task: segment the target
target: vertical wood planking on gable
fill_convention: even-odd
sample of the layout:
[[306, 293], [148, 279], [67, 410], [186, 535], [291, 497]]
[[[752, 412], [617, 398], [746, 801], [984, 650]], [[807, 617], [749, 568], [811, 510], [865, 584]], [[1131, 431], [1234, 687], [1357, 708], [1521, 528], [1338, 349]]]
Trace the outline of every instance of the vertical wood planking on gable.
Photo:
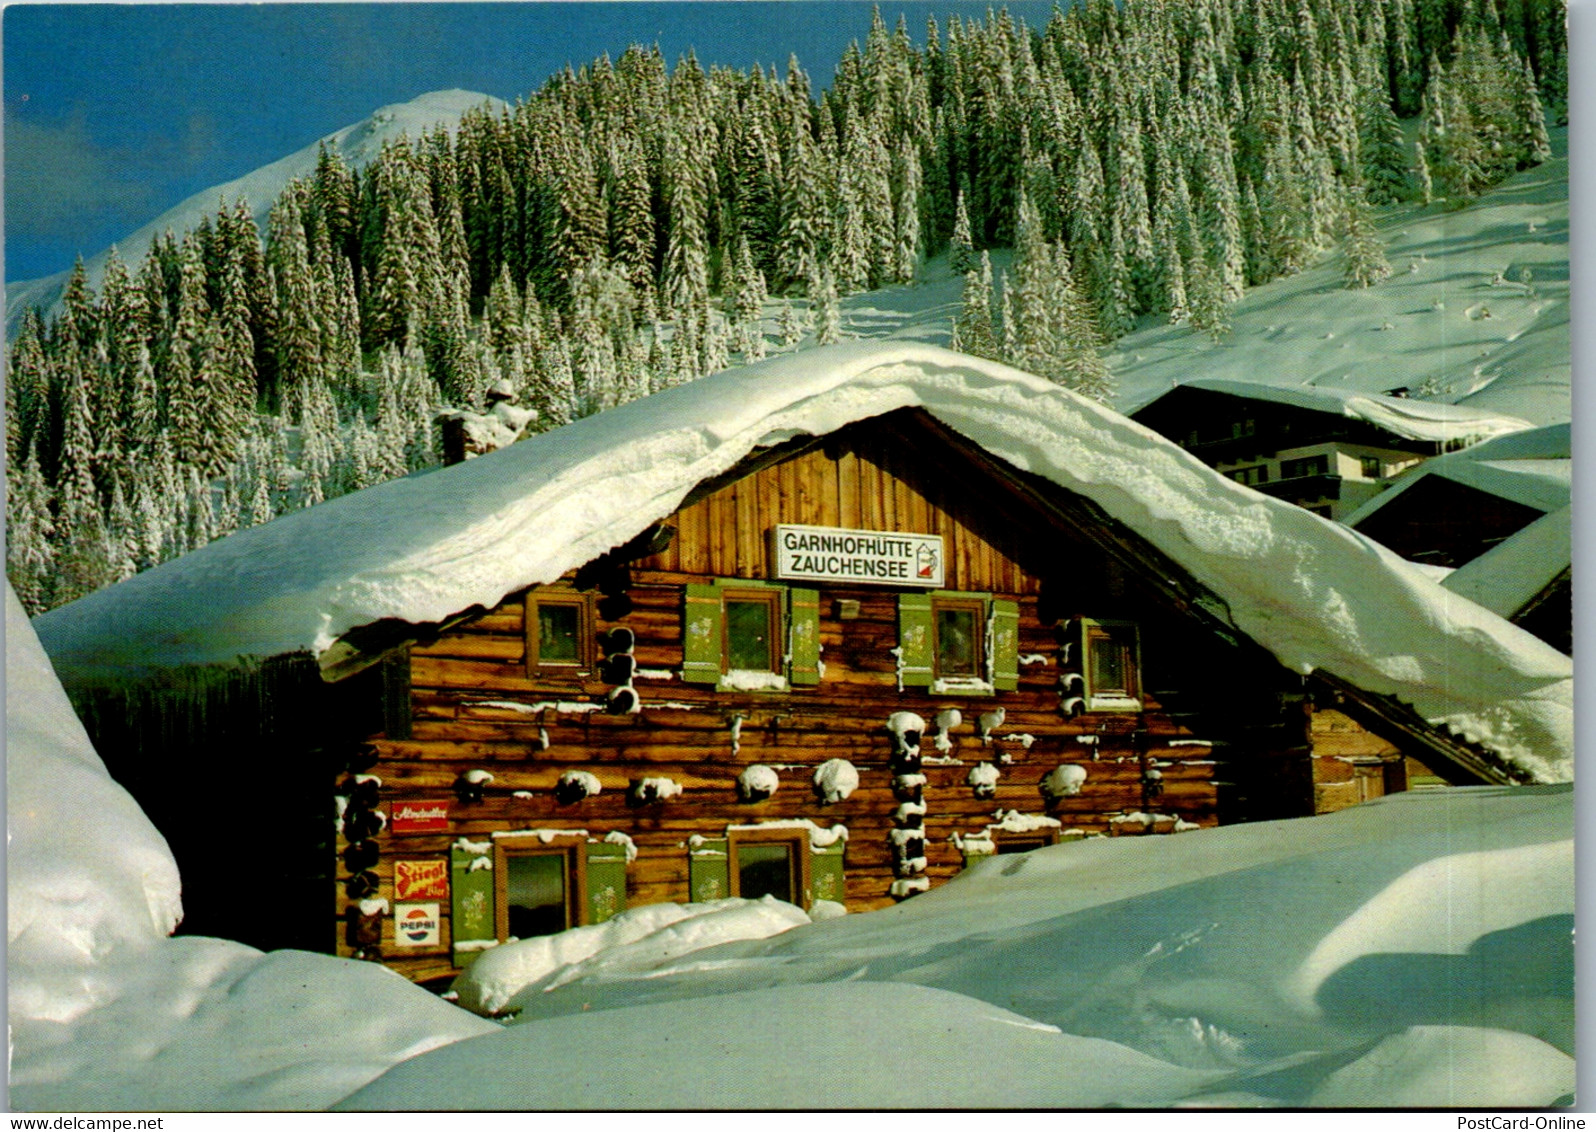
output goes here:
[[763, 563], [759, 550], [761, 540], [758, 535], [757, 490], [756, 477], [750, 477], [732, 485], [735, 520], [735, 557], [736, 577], [747, 578], [761, 576]]
[[734, 556], [727, 542], [735, 537], [733, 525], [735, 519], [733, 506], [728, 498], [728, 490], [723, 488], [712, 493], [706, 501], [708, 508], [710, 557], [710, 571], [718, 576], [733, 576], [735, 568]]
[[840, 526], [850, 528], [865, 528], [860, 500], [859, 459], [854, 450], [850, 449], [842, 453], [837, 463]]

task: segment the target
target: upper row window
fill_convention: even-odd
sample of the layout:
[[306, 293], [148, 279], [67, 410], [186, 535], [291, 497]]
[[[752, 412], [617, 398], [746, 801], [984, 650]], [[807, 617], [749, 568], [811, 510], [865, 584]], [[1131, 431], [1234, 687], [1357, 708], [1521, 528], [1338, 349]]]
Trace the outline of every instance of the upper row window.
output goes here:
[[1325, 454], [1281, 461], [1281, 479], [1290, 479], [1329, 474], [1329, 460]]
[[907, 593], [899, 595], [899, 676], [904, 687], [929, 687], [933, 693], [986, 693], [1018, 687], [1018, 604], [984, 594], [933, 590], [928, 593]]
[[728, 691], [784, 690], [792, 685], [811, 685], [819, 682], [820, 664], [819, 655], [818, 592], [812, 589], [781, 586], [755, 581], [731, 580], [686, 587], [683, 632], [683, 680], [692, 683], [707, 683]]
[[591, 595], [572, 590], [534, 589], [527, 594], [525, 619], [526, 661], [529, 673], [584, 675], [593, 669], [595, 662], [595, 626]]

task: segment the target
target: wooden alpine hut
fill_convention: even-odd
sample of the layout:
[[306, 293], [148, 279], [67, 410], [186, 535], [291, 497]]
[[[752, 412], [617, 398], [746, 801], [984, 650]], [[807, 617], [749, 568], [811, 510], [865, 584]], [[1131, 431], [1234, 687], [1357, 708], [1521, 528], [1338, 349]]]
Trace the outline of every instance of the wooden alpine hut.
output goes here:
[[[398, 480], [253, 528], [37, 619], [37, 630], [108, 765], [168, 836], [184, 874], [189, 930], [383, 961], [416, 980], [444, 979], [499, 942], [600, 922], [636, 904], [770, 895], [821, 913], [879, 908], [929, 890], [985, 858], [1083, 837], [1175, 835], [1220, 823], [1289, 817], [1406, 786], [1413, 769], [1456, 783], [1519, 782], [1567, 776], [1571, 704], [1567, 660], [1488, 612], [1453, 598], [1362, 537], [1234, 482], [1118, 414], [1007, 367], [924, 345], [880, 342], [807, 351], [702, 379], [458, 465]], [[1338, 793], [1320, 765], [1375, 768]]]

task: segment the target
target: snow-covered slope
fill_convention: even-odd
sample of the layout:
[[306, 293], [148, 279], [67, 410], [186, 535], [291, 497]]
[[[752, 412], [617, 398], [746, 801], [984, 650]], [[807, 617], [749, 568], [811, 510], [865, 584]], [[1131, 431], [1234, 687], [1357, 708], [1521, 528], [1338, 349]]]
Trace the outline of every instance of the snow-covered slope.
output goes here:
[[386, 618], [432, 623], [477, 604], [490, 608], [511, 591], [554, 579], [630, 538], [677, 507], [691, 487], [730, 468], [756, 448], [915, 405], [1002, 459], [1088, 497], [1174, 559], [1227, 603], [1234, 623], [1295, 671], [1324, 668], [1370, 692], [1399, 695], [1428, 718], [1487, 745], [1541, 779], [1562, 780], [1572, 774], [1572, 688], [1569, 659], [1483, 609], [1449, 594], [1389, 552], [1352, 532], [1224, 478], [1154, 433], [1066, 390], [1000, 364], [907, 342], [875, 341], [809, 350], [716, 375], [628, 404], [461, 465], [391, 482], [249, 529], [40, 617], [37, 631], [67, 682], [119, 678], [148, 667], [216, 663], [329, 647], [345, 630]]
[[[1345, 290], [1337, 251], [1302, 273], [1255, 287], [1226, 312], [1234, 330], [1216, 345], [1200, 332], [1148, 318], [1142, 328], [1115, 343], [1106, 358], [1119, 385], [1115, 406], [1128, 414], [1185, 380], [1204, 379], [1370, 393], [1408, 387], [1416, 398], [1459, 404], [1544, 425], [1570, 420], [1568, 192], [1567, 130], [1557, 130], [1552, 140], [1558, 158], [1511, 178], [1460, 210], [1398, 206], [1376, 219], [1395, 275], [1369, 290]], [[940, 256], [926, 265], [923, 284], [852, 295], [842, 303], [845, 333], [946, 345], [960, 306], [961, 285]], [[996, 274], [1007, 268], [1010, 253], [1000, 249], [991, 255]]]
[[1329, 816], [1231, 827], [1166, 838], [1112, 838], [1069, 844], [991, 861], [906, 904], [640, 965], [591, 968], [516, 997], [523, 1014], [506, 1032], [446, 1047], [401, 1065], [341, 1103], [341, 1108], [1255, 1106], [1542, 1106], [1573, 1092], [1573, 804], [1569, 787], [1515, 789], [1472, 788], [1393, 796]]
[[[351, 166], [359, 168], [378, 155], [383, 144], [405, 134], [413, 140], [440, 124], [453, 131], [464, 112], [487, 103], [502, 108], [502, 101], [461, 89], [427, 93], [409, 102], [383, 107], [362, 121], [343, 128], [294, 153], [232, 181], [199, 192], [117, 242], [118, 253], [131, 270], [138, 265], [157, 236], [169, 229], [180, 237], [197, 226], [203, 217], [214, 216], [221, 199], [231, 205], [241, 197], [245, 198], [258, 224], [263, 225], [270, 208], [287, 183], [314, 174], [320, 144], [337, 149]], [[49, 312], [59, 299], [70, 273], [63, 272], [43, 278], [6, 284], [7, 336], [14, 332], [24, 311], [35, 306]], [[90, 286], [98, 287], [110, 249], [106, 249], [84, 260]]]
[[[1505, 181], [1460, 210], [1400, 208], [1377, 224], [1395, 274], [1367, 291], [1344, 288], [1339, 253], [1296, 275], [1253, 288], [1227, 312], [1233, 331], [1217, 343], [1186, 327], [1150, 326], [1118, 340], [1108, 360], [1119, 384], [1117, 405], [1130, 412], [1184, 380], [1205, 378], [1378, 393], [1405, 386], [1418, 395], [1549, 424], [1570, 420], [1569, 254], [1568, 159], [1563, 155]], [[1566, 131], [1559, 131], [1556, 148], [1566, 150]]]
[[290, 951], [265, 954], [236, 943], [200, 937], [165, 938], [181, 918], [177, 867], [163, 839], [123, 788], [111, 780], [71, 707], [10, 586], [6, 587], [7, 973], [11, 1106], [24, 1109], [140, 1110], [316, 1108], [326, 1106], [407, 1056], [493, 1028], [377, 966]]

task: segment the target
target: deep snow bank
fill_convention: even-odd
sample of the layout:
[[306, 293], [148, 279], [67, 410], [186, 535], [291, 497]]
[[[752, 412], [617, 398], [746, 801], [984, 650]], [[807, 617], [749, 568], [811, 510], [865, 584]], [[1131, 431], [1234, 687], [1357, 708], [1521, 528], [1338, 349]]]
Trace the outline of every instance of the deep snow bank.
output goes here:
[[165, 938], [181, 917], [177, 868], [162, 838], [125, 790], [110, 779], [74, 714], [10, 586], [6, 587], [6, 704], [8, 937], [7, 968], [11, 1106], [23, 1109], [288, 1109], [324, 1107], [405, 1057], [493, 1028], [378, 966], [291, 951], [266, 954], [233, 942], [197, 937]]
[[483, 952], [452, 984], [460, 1005], [478, 1014], [493, 1015], [519, 1006], [521, 998], [597, 972], [649, 970], [668, 959], [729, 941], [765, 938], [810, 922], [810, 917], [798, 907], [767, 896], [758, 900], [735, 898], [686, 904], [664, 903], [634, 907], [601, 924], [579, 927], [552, 935], [502, 944]]
[[427, 623], [551, 579], [623, 542], [677, 507], [691, 487], [732, 467], [754, 449], [908, 407], [920, 407], [1005, 461], [1086, 496], [1169, 555], [1227, 603], [1234, 623], [1298, 672], [1322, 667], [1368, 691], [1397, 695], [1433, 722], [1450, 726], [1546, 781], [1572, 774], [1571, 661], [1493, 614], [1447, 592], [1386, 550], [1350, 531], [1222, 477], [1161, 437], [1092, 402], [1009, 367], [922, 344], [887, 341], [815, 349], [718, 374], [626, 405], [464, 464], [383, 484], [231, 536], [39, 618], [38, 633], [66, 679], [114, 679], [145, 666], [216, 663], [327, 647], [349, 628], [386, 618]]
[[446, 1048], [397, 1067], [343, 1103], [344, 1107], [1065, 1106], [1548, 1106], [1573, 1091], [1573, 806], [1569, 787], [1459, 789], [1397, 796], [1329, 816], [1207, 830], [1174, 838], [1116, 838], [1068, 844], [983, 863], [949, 884], [897, 907], [644, 962], [590, 964], [515, 998], [523, 1012], [506, 1033]]

